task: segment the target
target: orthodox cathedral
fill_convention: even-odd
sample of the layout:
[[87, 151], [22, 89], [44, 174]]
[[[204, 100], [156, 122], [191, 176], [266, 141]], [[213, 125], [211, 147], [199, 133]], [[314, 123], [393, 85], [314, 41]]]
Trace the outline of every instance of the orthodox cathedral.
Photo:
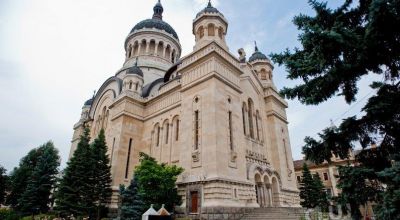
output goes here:
[[193, 21], [193, 33], [195, 40], [193, 51], [185, 56], [181, 57], [181, 47], [178, 35], [173, 28], [163, 20], [163, 7], [159, 0], [154, 7], [153, 16], [136, 24], [125, 40], [126, 57], [122, 68], [104, 82], [93, 98], [84, 103], [80, 120], [75, 124], [70, 157], [76, 149], [84, 124], [90, 127], [92, 140], [96, 137], [101, 129], [105, 130], [106, 138], [111, 164], [113, 195], [110, 207], [117, 208], [119, 184], [128, 185], [133, 176], [134, 168], [139, 162], [139, 152], [147, 153], [162, 163], [184, 167], [184, 172], [177, 181], [178, 192], [183, 197], [183, 204], [176, 210], [183, 215], [201, 216], [216, 210], [222, 210], [226, 213], [255, 207], [300, 207], [289, 138], [286, 113], [287, 103], [278, 93], [273, 81], [273, 64], [257, 47], [248, 60], [242, 48], [237, 56], [231, 53], [226, 42], [228, 22], [224, 15], [210, 3], [196, 15]]

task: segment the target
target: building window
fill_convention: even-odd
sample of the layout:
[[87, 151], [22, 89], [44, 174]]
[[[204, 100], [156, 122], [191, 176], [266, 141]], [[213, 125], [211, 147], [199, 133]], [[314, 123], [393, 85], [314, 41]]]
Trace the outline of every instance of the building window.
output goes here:
[[160, 142], [160, 128], [161, 127], [157, 126], [157, 134], [156, 139], [157, 137], [156, 142], [156, 146], [159, 146]]
[[113, 138], [113, 142], [112, 147], [110, 158], [110, 163], [111, 165], [113, 160], [113, 156], [115, 145], [115, 138]]
[[251, 99], [249, 99], [248, 102], [249, 109], [248, 110], [248, 117], [249, 123], [250, 137], [254, 139], [254, 135], [253, 122], [253, 103]]
[[326, 181], [330, 178], [328, 178], [328, 174], [327, 173], [323, 173], [324, 180]]
[[297, 176], [297, 179], [298, 183], [301, 183], [301, 176]]
[[258, 115], [258, 111], [257, 111], [255, 119], [256, 123], [256, 128], [257, 140], [260, 140], [260, 135], [259, 126]]
[[195, 149], [196, 151], [199, 147], [199, 112], [197, 109], [194, 114], [194, 131], [195, 141], [194, 139], [195, 143]]
[[133, 82], [131, 80], [129, 83], [129, 88], [131, 91], [132, 87]]
[[130, 158], [131, 148], [132, 142], [132, 138], [130, 138], [129, 143], [127, 157], [126, 166], [125, 175], [125, 179], [129, 178], [128, 177], [129, 169]]
[[222, 39], [223, 37], [223, 28], [221, 27], [219, 27], [218, 32], [219, 38]]
[[168, 144], [169, 132], [169, 124], [167, 121], [165, 124], [165, 130], [166, 128], [165, 135], [165, 144]]
[[176, 128], [175, 135], [175, 140], [178, 141], [179, 139], [179, 119], [176, 119], [176, 126], [175, 130]]
[[215, 25], [213, 24], [209, 24], [208, 27], [208, 36], [215, 36]]
[[246, 134], [246, 108], [245, 104], [243, 104], [242, 109], [242, 114], [243, 126], [243, 130], [245, 136]]
[[234, 150], [233, 141], [232, 125], [232, 113], [230, 110], [228, 113], [228, 124], [229, 128], [228, 126], [229, 132], [229, 142], [230, 150], [232, 151]]
[[202, 37], [203, 39], [204, 33], [204, 28], [205, 27], [201, 26], [198, 31], [199, 35], [200, 40]]
[[235, 187], [234, 192], [234, 198], [238, 198], [237, 193], [237, 189]]

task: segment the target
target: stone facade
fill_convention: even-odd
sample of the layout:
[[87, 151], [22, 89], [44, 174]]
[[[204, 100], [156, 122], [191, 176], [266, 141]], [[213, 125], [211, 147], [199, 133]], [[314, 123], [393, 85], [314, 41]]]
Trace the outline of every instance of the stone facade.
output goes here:
[[149, 19], [144, 27], [140, 29], [134, 28], [125, 41], [126, 58], [123, 68], [105, 82], [92, 99], [88, 100], [83, 107], [81, 119], [75, 124], [70, 157], [76, 148], [84, 123], [91, 128], [91, 137], [95, 138], [101, 129], [105, 129], [111, 164], [114, 195], [111, 202], [111, 207], [116, 209], [118, 198], [118, 185], [123, 184], [128, 185], [138, 161], [140, 152], [145, 152], [161, 162], [181, 166], [185, 170], [177, 182], [178, 190], [184, 201], [179, 210], [184, 214], [197, 216], [222, 207], [231, 210], [235, 214], [247, 208], [279, 206], [286, 207], [299, 207], [299, 200], [293, 164], [285, 109], [288, 107], [286, 102], [278, 93], [273, 82], [273, 65], [266, 56], [255, 56], [247, 62], [242, 56], [241, 61], [229, 51], [225, 38], [228, 27], [227, 19], [210, 4], [196, 16], [193, 25], [193, 31], [196, 41], [193, 52], [181, 58], [181, 49], [178, 37], [174, 35], [162, 19], [163, 6], [159, 2], [154, 8], [153, 19]]

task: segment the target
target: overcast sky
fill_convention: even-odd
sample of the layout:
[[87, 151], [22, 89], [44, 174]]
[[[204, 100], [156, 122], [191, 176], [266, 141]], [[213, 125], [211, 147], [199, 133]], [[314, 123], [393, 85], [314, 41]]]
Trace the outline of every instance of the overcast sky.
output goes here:
[[[0, 164], [9, 170], [18, 165], [19, 159], [31, 149], [52, 139], [61, 154], [64, 167], [69, 152], [74, 123], [79, 119], [82, 105], [103, 82], [120, 68], [124, 61], [124, 41], [133, 26], [140, 21], [152, 17], [152, 8], [157, 0], [0, 0]], [[212, 0], [213, 4], [225, 15], [229, 22], [227, 40], [231, 52], [236, 54], [237, 49], [244, 47], [250, 57], [254, 49], [253, 41], [256, 40], [261, 51], [268, 54], [299, 46], [297, 39], [298, 31], [291, 21], [294, 15], [301, 13], [313, 14], [306, 0]], [[292, 150], [294, 159], [302, 159], [301, 148], [305, 136], [313, 136], [330, 124], [330, 118], [339, 123], [342, 118], [358, 114], [366, 99], [356, 105], [348, 106], [340, 96], [318, 106], [304, 106], [296, 100], [289, 100], [288, 116]], [[164, 20], [174, 27], [179, 36], [183, 51], [183, 56], [192, 51], [194, 44], [194, 37], [192, 33], [192, 21], [198, 11], [206, 6], [208, 0], [161, 0], [164, 7]], [[295, 85], [294, 81], [286, 80], [285, 68], [276, 66], [274, 73], [275, 84], [278, 88]], [[369, 94], [372, 90], [367, 86], [370, 79], [365, 79], [360, 84], [359, 100]], [[339, 5], [342, 1], [328, 1], [331, 7]]]

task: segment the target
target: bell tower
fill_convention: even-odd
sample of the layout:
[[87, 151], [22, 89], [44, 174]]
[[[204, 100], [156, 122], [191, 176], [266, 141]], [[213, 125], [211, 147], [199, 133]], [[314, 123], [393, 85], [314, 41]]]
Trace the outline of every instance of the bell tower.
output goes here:
[[219, 12], [216, 8], [211, 5], [211, 0], [209, 0], [207, 7], [198, 13], [195, 18], [193, 24], [193, 33], [195, 36], [195, 43], [194, 50], [197, 50], [208, 44], [213, 41], [214, 41], [227, 50], [229, 50], [225, 39], [227, 32], [228, 27], [228, 23], [223, 14]]

